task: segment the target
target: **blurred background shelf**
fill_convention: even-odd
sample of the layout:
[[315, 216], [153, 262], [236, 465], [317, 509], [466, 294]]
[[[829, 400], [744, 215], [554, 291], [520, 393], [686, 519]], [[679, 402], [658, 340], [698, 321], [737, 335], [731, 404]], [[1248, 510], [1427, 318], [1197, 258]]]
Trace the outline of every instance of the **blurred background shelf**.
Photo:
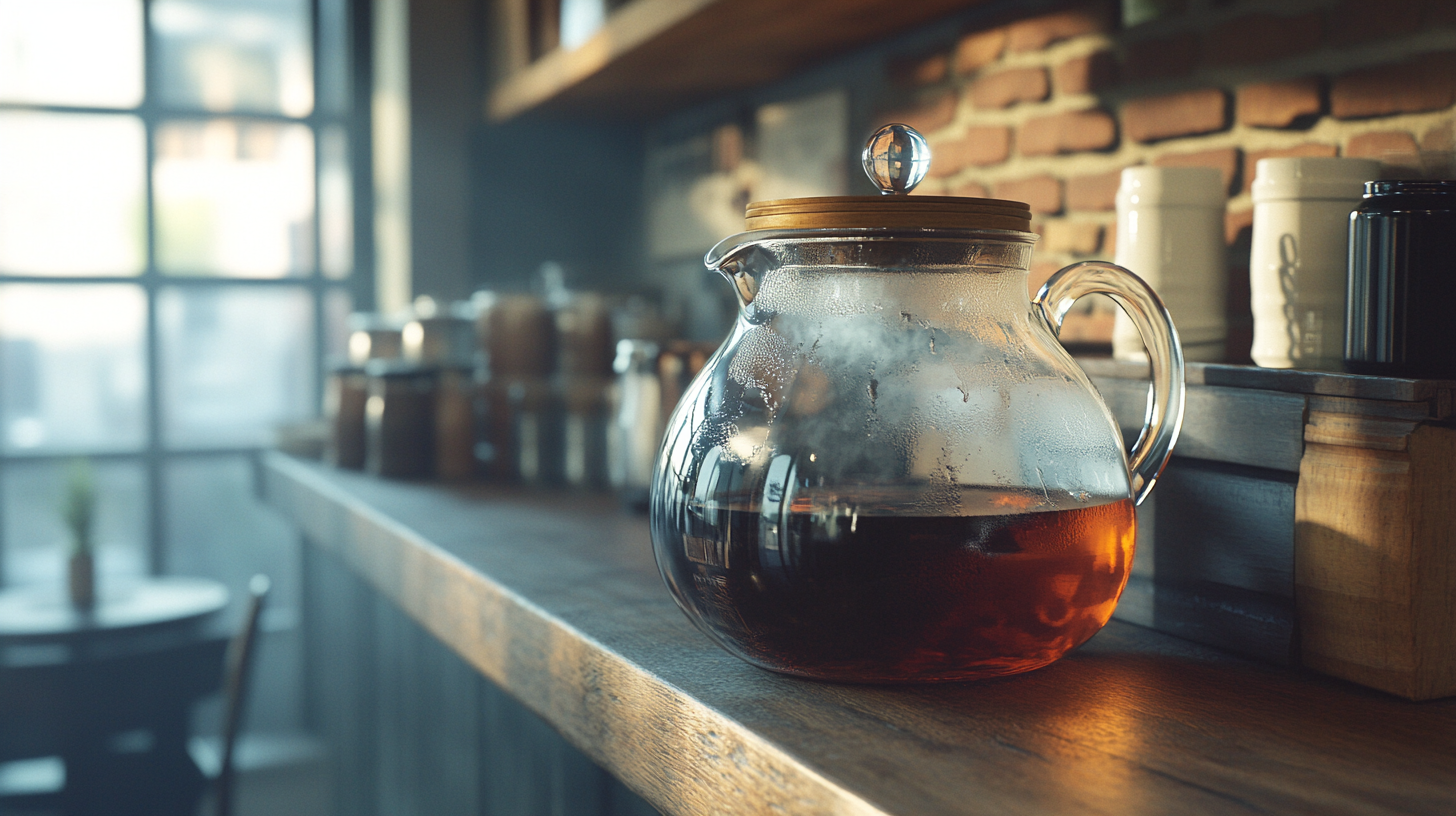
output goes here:
[[824, 58], [913, 28], [955, 11], [982, 4], [986, 0], [922, 0], [913, 4], [888, 0], [810, 0], [789, 4], [767, 0], [632, 0], [613, 11], [599, 30], [574, 48], [555, 47], [552, 15], [557, 4], [518, 0], [499, 6], [505, 77], [489, 93], [485, 111], [490, 119], [501, 122], [534, 110], [629, 117], [661, 113], [726, 92], [762, 86]]

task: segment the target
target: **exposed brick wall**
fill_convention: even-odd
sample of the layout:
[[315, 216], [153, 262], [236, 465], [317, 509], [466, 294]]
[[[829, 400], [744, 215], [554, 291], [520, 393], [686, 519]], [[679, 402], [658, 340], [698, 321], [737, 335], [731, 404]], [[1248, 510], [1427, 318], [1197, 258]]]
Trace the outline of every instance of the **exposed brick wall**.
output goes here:
[[[1129, 28], [1121, 26], [1115, 0], [1080, 0], [1035, 16], [1009, 18], [964, 32], [960, 40], [928, 53], [898, 55], [887, 64], [894, 100], [885, 100], [883, 120], [898, 118], [923, 128], [941, 165], [917, 193], [1012, 197], [1031, 203], [1043, 241], [1038, 251], [1038, 276], [1073, 260], [1113, 256], [1114, 197], [1121, 168], [1140, 164], [1217, 167], [1228, 186], [1227, 232], [1230, 243], [1230, 291], [1242, 291], [1233, 309], [1246, 311], [1250, 185], [1258, 159], [1275, 156], [1356, 156], [1382, 159], [1392, 175], [1411, 172], [1418, 147], [1450, 149], [1456, 100], [1456, 0], [1185, 0], [1170, 16]], [[1230, 360], [1246, 360], [1251, 317], [1232, 313]]]

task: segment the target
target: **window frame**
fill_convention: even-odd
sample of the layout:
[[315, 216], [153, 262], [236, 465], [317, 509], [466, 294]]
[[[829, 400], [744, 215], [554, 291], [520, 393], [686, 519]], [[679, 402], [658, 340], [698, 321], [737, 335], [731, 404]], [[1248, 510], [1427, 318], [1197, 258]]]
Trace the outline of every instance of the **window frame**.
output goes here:
[[[145, 135], [145, 180], [146, 246], [144, 270], [137, 275], [49, 275], [0, 273], [0, 284], [36, 284], [50, 286], [125, 284], [141, 288], [146, 306], [143, 340], [146, 383], [143, 401], [145, 414], [144, 445], [134, 450], [67, 449], [18, 452], [0, 447], [0, 492], [3, 488], [7, 464], [63, 461], [81, 457], [108, 462], [142, 463], [148, 506], [144, 512], [147, 573], [164, 574], [168, 563], [166, 470], [170, 461], [200, 457], [249, 457], [256, 463], [263, 446], [203, 446], [167, 447], [164, 432], [164, 377], [158, 307], [164, 290], [174, 287], [183, 290], [259, 287], [306, 291], [312, 299], [312, 403], [315, 414], [320, 409], [326, 371], [328, 300], [332, 293], [346, 293], [354, 310], [373, 308], [372, 277], [360, 271], [373, 269], [371, 154], [369, 122], [371, 32], [369, 3], [362, 0], [305, 0], [308, 6], [310, 55], [314, 103], [306, 117], [242, 111], [217, 112], [163, 105], [159, 100], [158, 45], [151, 23], [153, 0], [140, 0], [142, 15], [143, 100], [134, 108], [117, 108], [24, 103], [0, 101], [0, 111], [32, 111], [65, 114], [134, 115], [142, 122]], [[305, 274], [258, 278], [163, 273], [158, 267], [155, 180], [157, 130], [169, 122], [222, 118], [240, 121], [303, 124], [313, 135], [313, 193], [311, 269]], [[352, 204], [352, 264], [347, 275], [337, 278], [327, 277], [322, 267], [322, 229], [320, 184], [323, 167], [323, 130], [339, 126], [346, 135]], [[331, 24], [341, 27], [333, 39], [343, 50], [344, 110], [324, 111], [326, 70], [321, 70], [321, 24], [324, 13], [334, 15]], [[0, 587], [8, 585], [5, 501], [0, 493]], [[0, 390], [5, 387], [4, 360], [0, 357]]]

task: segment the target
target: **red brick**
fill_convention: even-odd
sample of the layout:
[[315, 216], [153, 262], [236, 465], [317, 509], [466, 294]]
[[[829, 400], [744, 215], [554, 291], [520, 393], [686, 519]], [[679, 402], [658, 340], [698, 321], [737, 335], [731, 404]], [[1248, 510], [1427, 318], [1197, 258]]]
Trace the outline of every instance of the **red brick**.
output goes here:
[[929, 174], [936, 177], [949, 177], [969, 166], [986, 166], [1004, 161], [1009, 157], [1011, 142], [1011, 128], [1004, 126], [984, 126], [969, 128], [964, 137], [953, 141], [941, 142], [932, 145], [932, 158]]
[[887, 75], [893, 83], [906, 87], [919, 87], [938, 83], [948, 79], [950, 59], [946, 53], [937, 54], [898, 58], [891, 60], [887, 68]]
[[954, 67], [957, 74], [964, 74], [993, 63], [1001, 57], [1005, 47], [1007, 36], [1005, 29], [997, 28], [988, 30], [972, 32], [963, 36], [957, 44], [954, 56]]
[[1095, 92], [1115, 83], [1117, 79], [1117, 64], [1110, 51], [1098, 51], [1087, 55], [1070, 59], [1064, 62], [1055, 69], [1055, 84], [1058, 92], [1062, 94], [1079, 94]]
[[1236, 119], [1240, 124], [1262, 127], [1285, 128], [1300, 122], [1302, 118], [1319, 115], [1324, 109], [1319, 78], [1307, 77], [1297, 79], [1260, 83], [1242, 86], [1236, 91]]
[[1077, 176], [1066, 179], [1066, 205], [1068, 209], [1076, 211], [1110, 211], [1115, 209], [1117, 191], [1120, 185], [1121, 169], [1110, 172]]
[[1104, 229], [1102, 224], [1083, 221], [1071, 221], [1062, 219], [1048, 222], [1041, 231], [1044, 239], [1038, 248], [1051, 253], [1063, 253], [1086, 256], [1096, 253], [1101, 246]]
[[1183, 77], [1191, 74], [1196, 66], [1199, 52], [1197, 38], [1191, 34], [1184, 33], [1162, 38], [1130, 43], [1125, 50], [1121, 77], [1126, 81], [1139, 81]]
[[1389, 166], [1405, 168], [1420, 168], [1419, 148], [1411, 133], [1403, 131], [1382, 131], [1360, 134], [1352, 137], [1347, 144], [1344, 152], [1347, 157], [1376, 159]]
[[1098, 0], [1079, 7], [1067, 9], [1015, 22], [1007, 27], [1007, 47], [1009, 52], [1016, 53], [1041, 50], [1053, 43], [1081, 35], [1110, 32], [1113, 28], [1114, 20], [1111, 3]]
[[944, 91], [911, 106], [890, 111], [877, 118], [886, 123], [897, 122], [908, 125], [923, 133], [929, 133], [943, 128], [954, 119], [958, 95], [952, 91]]
[[1249, 192], [1253, 181], [1257, 174], [1257, 162], [1265, 158], [1288, 157], [1337, 157], [1338, 151], [1334, 145], [1315, 143], [1304, 143], [1293, 147], [1249, 152], [1244, 155], [1243, 172], [1243, 192]]
[[966, 182], [952, 189], [949, 194], [953, 196], [980, 198], [989, 198], [989, 192], [985, 186], [976, 182]]
[[1060, 342], [1067, 345], [1074, 344], [1089, 346], [1098, 345], [1109, 348], [1114, 333], [1116, 312], [1099, 308], [1094, 304], [1085, 308], [1075, 307], [1066, 314], [1058, 334]]
[[1140, 142], [1150, 142], [1162, 139], [1214, 132], [1227, 127], [1227, 98], [1222, 90], [1209, 88], [1153, 97], [1135, 99], [1125, 103], [1121, 113], [1124, 133], [1130, 138]]
[[1226, 191], [1233, 191], [1240, 166], [1240, 150], [1230, 147], [1193, 152], [1165, 154], [1156, 158], [1153, 162], [1154, 166], [1167, 167], [1210, 167], [1219, 170]]
[[[1372, 8], [1371, 0], [1346, 0], [1330, 11], [1328, 19], [1330, 43], [1339, 46], [1361, 43], [1413, 33], [1420, 29], [1427, 4], [1426, 0], [1379, 0], [1378, 9]], [[1437, 0], [1436, 5], [1448, 5], [1451, 0]]]
[[1251, 230], [1253, 221], [1253, 209], [1238, 210], [1225, 213], [1225, 240], [1227, 245], [1232, 245], [1238, 242], [1242, 238], [1249, 236], [1240, 234]]
[[1110, 114], [1100, 109], [1069, 112], [1030, 119], [1021, 128], [1018, 134], [1018, 150], [1022, 156], [1035, 156], [1108, 149], [1116, 145], [1117, 137], [1116, 122]]
[[1062, 210], [1062, 184], [1059, 179], [1046, 175], [1023, 179], [997, 182], [994, 187], [994, 198], [1023, 202], [1029, 205], [1032, 213], [1039, 214], [1056, 214]]
[[1203, 60], [1206, 65], [1218, 66], [1259, 64], [1308, 52], [1318, 47], [1323, 39], [1323, 22], [1321, 13], [1313, 12], [1307, 14], [1289, 17], [1259, 13], [1247, 15], [1227, 21], [1207, 32], [1203, 45]]
[[1019, 102], [1045, 100], [1050, 93], [1049, 80], [1045, 68], [1030, 67], [1005, 70], [980, 77], [973, 84], [970, 95], [977, 108], [990, 109], [1005, 108]]
[[1444, 52], [1396, 64], [1361, 69], [1338, 76], [1333, 81], [1330, 92], [1330, 112], [1337, 118], [1346, 119], [1437, 110], [1451, 105], [1456, 91], [1456, 66], [1452, 65], [1456, 52]]

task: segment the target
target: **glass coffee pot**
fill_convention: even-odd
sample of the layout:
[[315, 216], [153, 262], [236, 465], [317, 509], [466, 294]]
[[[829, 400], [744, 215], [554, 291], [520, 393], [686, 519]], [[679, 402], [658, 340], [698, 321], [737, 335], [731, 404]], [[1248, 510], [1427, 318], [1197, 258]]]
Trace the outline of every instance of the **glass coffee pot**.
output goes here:
[[[652, 483], [651, 529], [658, 566], [677, 603], [699, 628], [728, 651], [762, 668], [824, 680], [873, 683], [954, 681], [1017, 673], [1045, 666], [1087, 640], [1107, 622], [1126, 583], [1134, 554], [1135, 507], [1152, 488], [1178, 436], [1183, 406], [1183, 357], [1174, 327], [1158, 296], [1131, 271], [1093, 261], [1061, 269], [1029, 300], [1026, 280], [1034, 242], [1026, 204], [998, 200], [904, 195], [925, 175], [930, 153], [919, 133], [899, 124], [878, 131], [864, 151], [865, 170], [887, 195], [783, 200], [749, 204], [747, 231], [721, 241], [705, 258], [736, 287], [742, 309], [731, 334], [688, 389], [669, 422]], [[1057, 342], [1057, 332], [1074, 299], [1092, 293], [1107, 294], [1129, 313], [1148, 349], [1153, 379], [1145, 425], [1129, 456], [1116, 422], [1083, 371]]]

